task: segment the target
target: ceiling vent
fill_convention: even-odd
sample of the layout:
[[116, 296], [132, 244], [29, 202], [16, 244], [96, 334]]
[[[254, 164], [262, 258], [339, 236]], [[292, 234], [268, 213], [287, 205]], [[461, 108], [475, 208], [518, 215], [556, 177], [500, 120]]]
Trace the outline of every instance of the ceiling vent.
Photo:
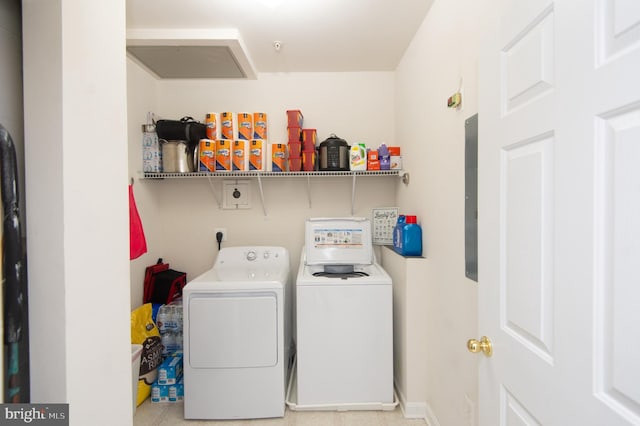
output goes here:
[[127, 31], [127, 52], [129, 56], [157, 77], [163, 79], [203, 78], [208, 79], [256, 79], [256, 72], [246, 52], [237, 30], [173, 30], [140, 29]]

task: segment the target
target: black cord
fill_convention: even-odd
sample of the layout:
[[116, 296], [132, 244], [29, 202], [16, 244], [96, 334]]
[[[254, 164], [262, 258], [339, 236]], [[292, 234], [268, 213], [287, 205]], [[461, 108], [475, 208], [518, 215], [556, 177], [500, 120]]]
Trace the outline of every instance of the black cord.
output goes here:
[[223, 233], [219, 231], [216, 234], [216, 240], [218, 243], [218, 249], [220, 252], [221, 247], [221, 243], [223, 238]]

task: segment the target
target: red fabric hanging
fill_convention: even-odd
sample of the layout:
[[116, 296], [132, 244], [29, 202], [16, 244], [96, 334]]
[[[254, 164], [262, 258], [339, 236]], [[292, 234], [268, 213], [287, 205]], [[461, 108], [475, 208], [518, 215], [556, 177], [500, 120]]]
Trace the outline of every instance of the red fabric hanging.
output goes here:
[[133, 185], [129, 185], [129, 205], [130, 227], [130, 260], [136, 259], [147, 252], [147, 248], [146, 241], [142, 224], [136, 205], [133, 193]]

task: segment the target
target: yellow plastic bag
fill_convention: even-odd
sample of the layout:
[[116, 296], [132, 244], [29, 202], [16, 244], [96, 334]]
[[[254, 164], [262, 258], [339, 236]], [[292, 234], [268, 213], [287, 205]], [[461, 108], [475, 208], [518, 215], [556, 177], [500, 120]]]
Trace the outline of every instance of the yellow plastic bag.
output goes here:
[[136, 405], [140, 405], [151, 394], [151, 384], [157, 379], [157, 370], [162, 362], [162, 347], [160, 334], [158, 329], [152, 319], [152, 303], [147, 303], [132, 311], [131, 316], [131, 343], [137, 344], [141, 344], [143, 347], [141, 355], [139, 377], [138, 381]]

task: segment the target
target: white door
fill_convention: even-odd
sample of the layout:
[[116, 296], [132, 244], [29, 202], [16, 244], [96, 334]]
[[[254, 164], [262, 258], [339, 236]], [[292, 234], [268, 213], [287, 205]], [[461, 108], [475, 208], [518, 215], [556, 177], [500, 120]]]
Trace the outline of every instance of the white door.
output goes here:
[[471, 355], [479, 357], [480, 385], [479, 420], [481, 426], [512, 425], [602, 426], [640, 424], [640, 269], [634, 266], [640, 264], [640, 0], [522, 0], [495, 2], [497, 20], [483, 45], [480, 63], [479, 150], [479, 332], [492, 340], [493, 356]]

